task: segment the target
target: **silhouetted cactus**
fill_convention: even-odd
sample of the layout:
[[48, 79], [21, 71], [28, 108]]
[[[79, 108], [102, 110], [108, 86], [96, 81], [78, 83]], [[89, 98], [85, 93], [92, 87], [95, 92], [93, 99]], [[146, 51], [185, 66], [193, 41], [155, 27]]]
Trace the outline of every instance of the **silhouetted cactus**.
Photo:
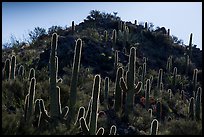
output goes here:
[[193, 78], [193, 91], [197, 92], [196, 91], [197, 85], [197, 77], [198, 69], [194, 69]]
[[163, 69], [159, 69], [158, 79], [157, 84], [157, 89], [160, 90], [161, 89], [162, 77], [163, 73]]
[[192, 59], [192, 38], [193, 34], [191, 32], [190, 36], [189, 45], [188, 56], [189, 54], [189, 59]]
[[146, 80], [146, 84], [145, 97], [146, 101], [145, 102], [145, 107], [147, 111], [149, 108], [150, 100], [149, 102], [150, 89], [151, 85], [150, 87], [150, 79], [148, 79]]
[[35, 77], [35, 69], [33, 68], [31, 68], [29, 72], [29, 76], [28, 81], [31, 81], [32, 78]]
[[147, 30], [148, 29], [148, 25], [146, 21], [145, 23], [145, 29]]
[[112, 33], [112, 44], [113, 42], [112, 48], [115, 49], [116, 47], [117, 35], [117, 33], [115, 29], [114, 29]]
[[166, 69], [169, 74], [171, 72], [172, 62], [172, 56], [169, 56], [167, 62], [167, 64]]
[[25, 71], [23, 64], [22, 66], [21, 64], [18, 70], [18, 76], [21, 78], [19, 79], [23, 79]]
[[50, 60], [49, 64], [50, 72], [50, 90], [49, 94], [50, 96], [50, 114], [51, 118], [55, 119], [55, 120], [59, 118], [60, 116], [59, 99], [58, 94], [60, 93], [58, 93], [56, 85], [57, 81], [57, 71], [58, 73], [57, 67], [58, 65], [56, 64], [57, 58], [56, 60], [56, 55], [58, 39], [58, 35], [55, 33], [53, 33], [51, 43], [51, 47]]
[[195, 103], [194, 98], [195, 97], [191, 97], [190, 100], [189, 109], [188, 114], [189, 112], [189, 118], [192, 120], [194, 120], [195, 115], [194, 111], [195, 113], [195, 109], [194, 105], [195, 104], [194, 101]]
[[201, 93], [202, 89], [200, 86], [197, 91], [195, 103], [195, 116], [196, 120], [200, 120], [201, 108]]
[[174, 94], [175, 92], [176, 83], [177, 71], [177, 67], [174, 67], [173, 76], [173, 82]]
[[150, 118], [152, 118], [152, 109], [148, 109], [149, 115], [150, 113]]
[[102, 127], [100, 127], [97, 132], [96, 135], [103, 135], [104, 133], [104, 128]]
[[144, 56], [144, 61], [142, 69], [142, 89], [144, 95], [145, 88], [144, 90], [145, 83], [146, 69], [146, 58]]
[[108, 108], [108, 104], [109, 90], [109, 77], [106, 77], [105, 80], [105, 84], [104, 88], [105, 86], [104, 93], [104, 103], [106, 107], [107, 108]]
[[70, 94], [70, 103], [69, 118], [68, 123], [71, 119], [75, 119], [76, 102], [77, 96], [77, 88], [78, 74], [80, 66], [81, 55], [82, 45], [82, 41], [81, 39], [77, 39], [75, 48], [75, 52], [73, 64], [72, 73], [71, 85]]
[[122, 90], [120, 86], [120, 78], [123, 77], [123, 68], [121, 67], [119, 68], [118, 68], [116, 77], [115, 88], [115, 110], [117, 113], [120, 109], [121, 111], [122, 103]]
[[75, 123], [75, 125], [78, 125], [79, 124], [79, 120], [81, 117], [85, 117], [85, 108], [83, 106], [79, 108], [77, 115], [77, 119]]
[[104, 42], [107, 42], [108, 40], [108, 34], [106, 29], [104, 32]]
[[156, 105], [156, 119], [159, 121], [161, 121], [162, 113], [162, 104], [159, 100]]
[[91, 115], [92, 103], [92, 96], [89, 102], [86, 114], [86, 117], [85, 117], [87, 125], [90, 126], [90, 119]]
[[100, 84], [101, 80], [100, 75], [96, 75], [94, 79], [92, 94], [92, 99], [93, 99], [92, 103], [91, 112], [90, 127], [90, 135], [94, 135], [96, 134], [97, 124], [97, 119], [98, 115], [97, 117], [98, 109], [98, 105], [100, 90]]
[[167, 30], [167, 35], [170, 36], [170, 29]]
[[157, 135], [158, 129], [158, 120], [156, 119], [154, 119], [151, 124], [150, 136], [151, 135]]
[[75, 32], [75, 25], [73, 20], [72, 23], [72, 36]]
[[134, 100], [134, 96], [135, 92], [136, 94], [140, 92], [142, 84], [142, 82], [138, 82], [137, 86], [135, 83], [135, 74], [136, 58], [136, 48], [134, 47], [133, 46], [130, 50], [129, 60], [129, 64], [127, 74], [126, 73], [127, 81], [127, 85], [125, 82], [123, 76], [120, 81], [120, 85], [123, 91], [123, 94], [127, 94], [126, 98], [125, 109], [125, 113], [127, 117], [129, 113], [133, 108]]
[[110, 131], [109, 135], [116, 135], [117, 129], [118, 128], [114, 125], [112, 125], [110, 129]]
[[33, 106], [34, 106], [35, 91], [36, 81], [36, 79], [33, 77], [30, 82], [29, 91], [28, 95], [27, 95], [25, 103], [28, 103], [24, 105], [28, 108], [24, 110], [27, 112], [25, 112], [26, 120], [29, 124], [31, 122], [34, 108]]
[[6, 59], [5, 64], [4, 73], [6, 81], [7, 80], [11, 79], [10, 78], [10, 74], [11, 76], [10, 72], [11, 70], [10, 59]]
[[12, 55], [11, 60], [11, 79], [15, 79], [15, 75], [16, 67], [16, 56], [14, 55]]
[[134, 24], [137, 25], [137, 21], [136, 19]]

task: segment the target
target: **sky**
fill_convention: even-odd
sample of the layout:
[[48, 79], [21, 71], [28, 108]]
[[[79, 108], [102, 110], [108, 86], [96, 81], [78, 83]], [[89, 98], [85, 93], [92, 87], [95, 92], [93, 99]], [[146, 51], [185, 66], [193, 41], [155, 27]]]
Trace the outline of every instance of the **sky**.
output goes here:
[[28, 33], [36, 27], [41, 27], [47, 29], [55, 25], [63, 27], [67, 26], [71, 26], [71, 22], [73, 21], [77, 24], [82, 23], [89, 14], [91, 10], [97, 10], [108, 13], [118, 12], [118, 16], [124, 21], [131, 21], [133, 24], [135, 19], [139, 22], [152, 22], [155, 26], [164, 27], [167, 29], [170, 29], [170, 35], [173, 35], [183, 40], [184, 44], [188, 45], [189, 41], [190, 33], [193, 33], [193, 44], [197, 45], [198, 48], [202, 49], [202, 2], [2, 2], [2, 43], [10, 42], [12, 36], [14, 36], [17, 40], [22, 41], [28, 38]]

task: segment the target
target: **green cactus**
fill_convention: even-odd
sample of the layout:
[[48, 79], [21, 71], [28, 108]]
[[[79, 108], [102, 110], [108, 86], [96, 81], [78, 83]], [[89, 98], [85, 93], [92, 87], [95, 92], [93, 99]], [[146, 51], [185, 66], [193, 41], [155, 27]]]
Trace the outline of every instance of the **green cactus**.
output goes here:
[[145, 83], [146, 69], [146, 58], [143, 60], [145, 60], [143, 64], [142, 73], [142, 81], [143, 85], [142, 83], [142, 89], [144, 95], [145, 88], [144, 90]]
[[88, 125], [89, 127], [90, 125], [90, 119], [92, 106], [92, 97], [89, 102], [86, 114], [86, 118], [85, 116], [86, 120], [86, 122]]
[[162, 111], [162, 104], [159, 100], [156, 105], [156, 119], [159, 121], [161, 121]]
[[169, 74], [171, 72], [172, 62], [172, 56], [169, 56], [167, 62], [167, 64], [166, 69]]
[[117, 112], [121, 110], [122, 104], [122, 90], [120, 86], [120, 78], [123, 77], [123, 72], [124, 74], [123, 69], [121, 66], [120, 68], [118, 68], [116, 77], [115, 90], [115, 111]]
[[108, 107], [108, 103], [109, 89], [109, 77], [106, 77], [105, 80], [105, 84], [104, 88], [105, 86], [104, 93], [105, 91], [104, 99], [104, 103], [106, 106], [107, 109]]
[[10, 72], [11, 70], [10, 59], [6, 59], [5, 64], [5, 68], [4, 69], [5, 73], [4, 73], [6, 81], [7, 80], [11, 79], [10, 78], [10, 74], [11, 76]]
[[196, 120], [200, 120], [201, 110], [201, 95], [202, 89], [200, 86], [197, 91], [195, 103], [195, 116]]
[[28, 81], [31, 81], [32, 78], [35, 77], [35, 69], [33, 68], [31, 68], [29, 72], [29, 76]]
[[109, 135], [116, 135], [117, 129], [118, 128], [114, 125], [112, 125], [110, 129], [110, 131]]
[[194, 103], [195, 105], [194, 101], [195, 103], [194, 98], [195, 97], [191, 97], [190, 100], [189, 108], [188, 115], [189, 113], [189, 118], [192, 120], [194, 120], [195, 115], [194, 111], [195, 113], [195, 108]]
[[69, 104], [70, 104], [69, 112], [70, 112], [69, 116], [68, 123], [72, 122], [72, 119], [75, 119], [76, 102], [77, 96], [77, 86], [78, 76], [80, 65], [81, 57], [82, 45], [82, 41], [81, 39], [77, 39], [75, 48], [75, 52], [73, 65], [72, 72], [71, 86], [70, 93], [70, 100]]
[[158, 129], [158, 120], [157, 119], [153, 119], [152, 123], [151, 121], [151, 126], [150, 135], [157, 135]]
[[114, 69], [115, 73], [114, 73], [115, 75], [118, 68], [119, 64], [118, 66], [118, 52], [119, 51], [115, 50], [115, 58], [114, 67], [115, 71]]
[[90, 135], [94, 135], [96, 134], [97, 124], [97, 117], [98, 109], [98, 105], [100, 90], [100, 85], [101, 79], [100, 75], [96, 75], [94, 79], [92, 94], [92, 100], [93, 98], [91, 110], [90, 126]]
[[14, 55], [12, 55], [11, 60], [11, 79], [15, 79], [15, 75], [16, 67], [16, 56]]
[[26, 102], [25, 106], [28, 108], [24, 110], [26, 111], [25, 113], [26, 117], [26, 121], [29, 123], [30, 123], [32, 118], [34, 107], [33, 108], [34, 104], [35, 93], [36, 79], [33, 77], [30, 82], [29, 91], [28, 96], [27, 94], [26, 99], [25, 103]]
[[147, 111], [149, 108], [150, 102], [149, 102], [150, 88], [151, 87], [150, 84], [150, 79], [148, 79], [146, 80], [146, 84], [145, 97], [146, 101], [145, 102], [145, 107]]
[[72, 36], [75, 32], [75, 25], [73, 20], [72, 23]]

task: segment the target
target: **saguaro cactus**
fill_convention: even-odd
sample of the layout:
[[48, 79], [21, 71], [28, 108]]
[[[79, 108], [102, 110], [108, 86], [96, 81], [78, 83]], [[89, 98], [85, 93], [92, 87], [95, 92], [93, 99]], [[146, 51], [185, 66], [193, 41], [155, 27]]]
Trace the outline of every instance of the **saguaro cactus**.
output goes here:
[[81, 117], [85, 117], [85, 108], [82, 106], [81, 106], [78, 111], [77, 118], [77, 119], [75, 123], [75, 126], [77, 124], [78, 125], [79, 124], [79, 120]]
[[104, 32], [104, 42], [107, 42], [108, 40], [108, 34], [106, 29]]
[[157, 135], [158, 129], [158, 120], [156, 119], [154, 119], [151, 124], [151, 128], [150, 135]]
[[25, 69], [24, 71], [24, 66], [22, 65], [20, 65], [18, 72], [19, 77], [22, 79], [24, 77]]
[[55, 33], [53, 33], [52, 38], [51, 45], [50, 62], [49, 66], [50, 68], [50, 93], [49, 91], [50, 95], [50, 107], [51, 117], [55, 119], [60, 117], [60, 110], [58, 106], [59, 102], [58, 92], [57, 89], [56, 85], [57, 79], [57, 73], [58, 69], [57, 71], [56, 58], [56, 54], [58, 39], [58, 35]]
[[149, 108], [149, 101], [150, 89], [151, 85], [150, 87], [150, 79], [147, 79], [146, 84], [145, 97], [146, 101], [145, 102], [145, 107], [147, 111]]
[[113, 44], [112, 48], [115, 49], [116, 47], [117, 35], [117, 33], [115, 29], [114, 29], [112, 33], [112, 40]]
[[8, 59], [6, 59], [5, 63], [5, 67], [4, 72], [5, 70], [4, 76], [5, 74], [5, 79], [9, 80], [10, 78], [10, 73], [11, 69], [10, 60]]
[[75, 30], [75, 25], [73, 20], [72, 22], [72, 34], [74, 34]]
[[76, 103], [77, 95], [77, 88], [78, 74], [80, 66], [81, 56], [82, 44], [82, 40], [80, 39], [78, 39], [76, 43], [75, 49], [74, 62], [73, 60], [72, 76], [71, 84], [70, 95], [70, 112], [69, 116], [71, 116], [68, 118], [73, 119], [75, 118]]
[[193, 34], [191, 32], [190, 36], [189, 45], [189, 58], [192, 59], [192, 38]]
[[35, 77], [35, 69], [33, 68], [31, 68], [29, 72], [29, 76], [28, 80], [31, 81], [32, 78]]
[[26, 98], [25, 104], [26, 102], [27, 104], [26, 103], [25, 105], [27, 109], [24, 110], [26, 111], [25, 114], [26, 120], [29, 124], [31, 121], [29, 120], [33, 119], [30, 117], [32, 117], [34, 108], [33, 106], [34, 106], [35, 90], [36, 83], [36, 79], [33, 77], [30, 82], [29, 92]]
[[194, 69], [193, 78], [193, 91], [197, 92], [196, 91], [197, 83], [197, 77], [198, 69]]
[[110, 131], [109, 135], [116, 135], [117, 129], [115, 125], [112, 125], [110, 129]]
[[122, 105], [122, 90], [120, 86], [120, 78], [123, 77], [123, 68], [121, 67], [119, 68], [118, 68], [116, 77], [115, 90], [115, 111], [117, 112], [121, 109]]
[[96, 75], [94, 79], [94, 81], [92, 93], [92, 100], [93, 98], [91, 112], [90, 131], [90, 135], [94, 135], [96, 134], [97, 124], [97, 117], [98, 109], [98, 105], [100, 90], [100, 85], [101, 79], [100, 75]]
[[189, 118], [192, 120], [194, 120], [195, 115], [194, 111], [195, 111], [194, 103], [195, 105], [194, 101], [195, 103], [194, 98], [195, 97], [191, 97], [190, 100], [189, 109], [188, 113], [189, 111]]
[[11, 58], [11, 79], [15, 79], [15, 75], [16, 67], [16, 56], [14, 54]]
[[134, 47], [133, 46], [130, 50], [129, 60], [129, 64], [127, 74], [127, 85], [125, 82], [123, 77], [121, 78], [120, 83], [122, 89], [125, 95], [127, 93], [126, 101], [125, 106], [125, 112], [128, 117], [129, 112], [133, 109], [134, 99], [134, 95], [135, 93], [139, 93], [141, 89], [142, 83], [143, 82], [138, 82], [137, 86], [135, 83], [135, 74], [136, 58], [136, 48]]
[[[163, 73], [163, 69], [159, 69], [158, 79], [157, 84], [157, 89], [160, 90], [161, 89], [162, 77]], [[154, 91], [154, 93], [155, 93], [155, 92]]]
[[196, 120], [200, 120], [201, 104], [201, 93], [202, 89], [200, 86], [197, 91], [195, 103], [195, 116]]
[[106, 77], [105, 80], [105, 85], [104, 88], [105, 86], [104, 93], [105, 91], [104, 96], [105, 97], [104, 100], [106, 107], [108, 107], [108, 102], [109, 88], [109, 77]]

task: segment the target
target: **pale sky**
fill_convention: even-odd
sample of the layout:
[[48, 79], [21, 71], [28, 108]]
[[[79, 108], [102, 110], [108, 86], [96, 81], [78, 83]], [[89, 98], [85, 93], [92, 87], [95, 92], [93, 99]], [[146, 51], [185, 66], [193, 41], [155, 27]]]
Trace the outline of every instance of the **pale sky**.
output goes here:
[[202, 2], [2, 2], [2, 43], [9, 42], [11, 35], [14, 35], [18, 40], [22, 40], [28, 36], [28, 32], [34, 30], [35, 27], [41, 27], [47, 29], [52, 26], [57, 25], [64, 27], [66, 26], [71, 26], [71, 21], [75, 21], [76, 24], [78, 24], [84, 20], [89, 14], [91, 10], [97, 10], [108, 13], [118, 12], [118, 16], [125, 21], [131, 21], [133, 24], [135, 19], [139, 22], [152, 22], [155, 26], [164, 27], [171, 30], [171, 35], [173, 35], [184, 41], [184, 44], [188, 45], [189, 41], [190, 33], [193, 33], [193, 44], [197, 44], [200, 49], [202, 49]]

